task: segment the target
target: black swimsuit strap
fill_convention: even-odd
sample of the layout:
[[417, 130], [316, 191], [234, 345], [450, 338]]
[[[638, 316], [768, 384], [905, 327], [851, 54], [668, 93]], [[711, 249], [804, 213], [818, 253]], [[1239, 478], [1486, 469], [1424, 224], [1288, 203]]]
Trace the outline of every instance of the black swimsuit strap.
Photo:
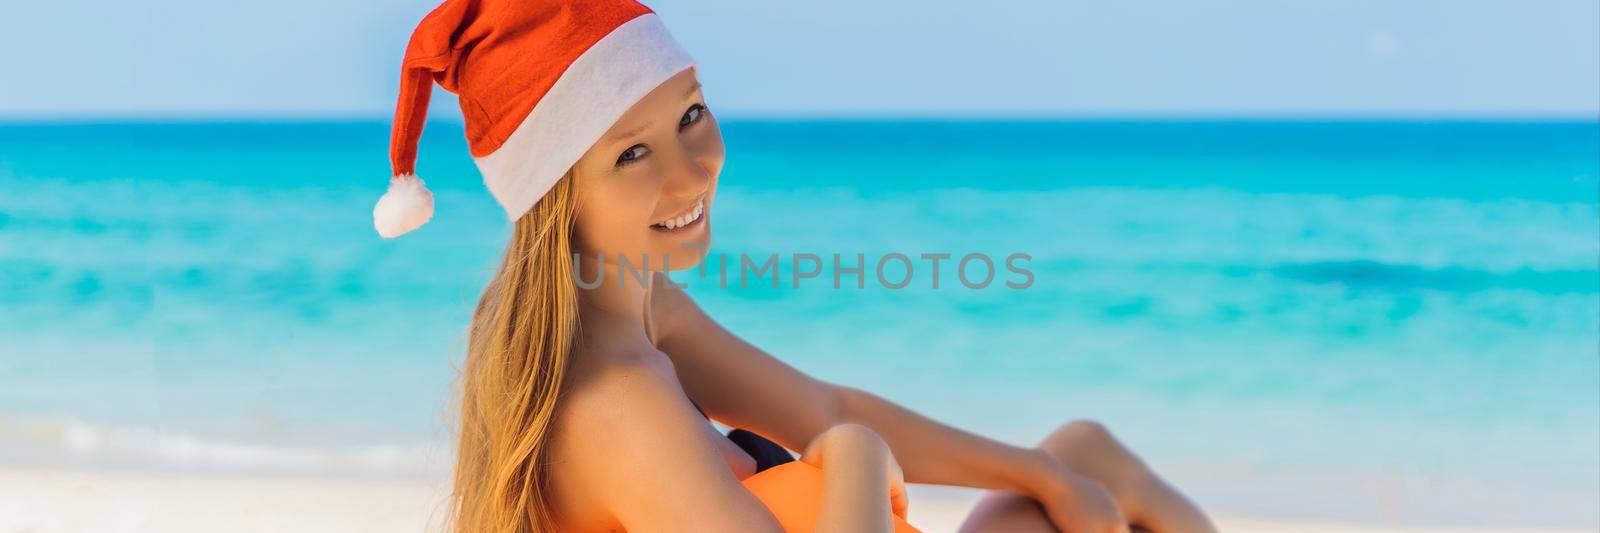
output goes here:
[[796, 460], [788, 450], [779, 445], [756, 434], [742, 429], [732, 429], [727, 437], [755, 460], [757, 472]]

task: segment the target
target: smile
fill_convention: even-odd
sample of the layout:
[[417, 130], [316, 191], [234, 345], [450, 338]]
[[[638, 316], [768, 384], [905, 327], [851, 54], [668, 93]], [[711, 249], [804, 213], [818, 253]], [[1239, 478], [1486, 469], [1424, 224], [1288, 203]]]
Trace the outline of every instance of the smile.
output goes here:
[[683, 212], [651, 225], [651, 228], [660, 231], [676, 231], [697, 225], [699, 221], [703, 218], [704, 210], [704, 198], [696, 201], [695, 205]]

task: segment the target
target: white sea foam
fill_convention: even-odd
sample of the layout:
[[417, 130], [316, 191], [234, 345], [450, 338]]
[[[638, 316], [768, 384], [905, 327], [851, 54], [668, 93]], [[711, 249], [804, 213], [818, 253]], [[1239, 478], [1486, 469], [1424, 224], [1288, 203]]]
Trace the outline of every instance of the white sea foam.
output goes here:
[[441, 459], [440, 454], [447, 446], [441, 443], [405, 443], [344, 446], [323, 446], [278, 444], [209, 437], [182, 430], [114, 424], [102, 424], [64, 417], [28, 417], [0, 416], [0, 461], [10, 454], [13, 460], [50, 463], [57, 462], [123, 465], [132, 467], [164, 469], [394, 475], [424, 474], [436, 471]]

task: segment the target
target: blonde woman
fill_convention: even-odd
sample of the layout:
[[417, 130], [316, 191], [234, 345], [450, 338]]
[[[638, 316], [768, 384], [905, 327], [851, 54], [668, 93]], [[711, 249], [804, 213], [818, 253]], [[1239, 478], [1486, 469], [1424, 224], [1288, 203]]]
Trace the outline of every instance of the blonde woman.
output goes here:
[[[432, 217], [432, 197], [412, 170], [431, 83], [459, 94], [470, 147], [487, 185], [514, 224], [502, 262], [473, 314], [462, 386], [453, 521], [456, 531], [647, 531], [752, 532], [809, 529], [846, 532], [913, 531], [903, 523], [905, 481], [993, 489], [964, 525], [964, 531], [1126, 531], [1130, 524], [1161, 532], [1212, 531], [1205, 516], [1095, 423], [1068, 422], [1034, 448], [1018, 448], [942, 425], [864, 391], [832, 385], [805, 375], [723, 329], [659, 273], [637, 280], [609, 258], [629, 258], [662, 271], [694, 268], [710, 241], [724, 148], [716, 120], [703, 95], [693, 64], [648, 9], [630, 0], [448, 0], [421, 22], [407, 47], [391, 152], [395, 175], [374, 212], [377, 230], [388, 238], [413, 230]], [[787, 482], [755, 483], [789, 457], [775, 446], [803, 451], [798, 467], [821, 472], [809, 490]], [[732, 439], [717, 432], [707, 418], [750, 431]], [[606, 280], [582, 289], [578, 280]]]

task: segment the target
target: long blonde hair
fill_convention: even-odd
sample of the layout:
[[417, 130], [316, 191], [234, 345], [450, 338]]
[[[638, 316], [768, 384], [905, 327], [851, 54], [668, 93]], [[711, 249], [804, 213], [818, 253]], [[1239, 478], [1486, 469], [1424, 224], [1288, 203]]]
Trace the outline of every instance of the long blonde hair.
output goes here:
[[451, 504], [453, 529], [460, 532], [544, 532], [553, 530], [545, 449], [578, 327], [578, 298], [571, 255], [576, 203], [570, 171], [528, 212], [516, 221], [501, 264], [482, 294], [471, 321], [466, 358], [461, 380], [459, 446]]

